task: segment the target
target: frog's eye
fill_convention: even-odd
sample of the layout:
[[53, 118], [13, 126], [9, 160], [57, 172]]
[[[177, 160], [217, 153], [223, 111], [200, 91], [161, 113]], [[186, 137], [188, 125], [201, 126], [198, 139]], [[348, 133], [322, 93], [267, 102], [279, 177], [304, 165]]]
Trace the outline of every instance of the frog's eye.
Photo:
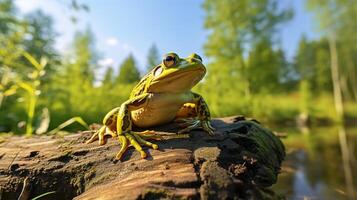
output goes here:
[[190, 55], [189, 58], [194, 58], [195, 60], [199, 60], [201, 63], [202, 61], [201, 55], [200, 57], [198, 54], [194, 53]]
[[154, 74], [155, 78], [156, 77], [160, 75], [161, 74], [163, 70], [161, 66], [159, 66], [155, 69]]
[[174, 65], [175, 65], [176, 60], [174, 56], [170, 55], [169, 55], [167, 56], [163, 59], [164, 66], [165, 65], [166, 67], [170, 67]]

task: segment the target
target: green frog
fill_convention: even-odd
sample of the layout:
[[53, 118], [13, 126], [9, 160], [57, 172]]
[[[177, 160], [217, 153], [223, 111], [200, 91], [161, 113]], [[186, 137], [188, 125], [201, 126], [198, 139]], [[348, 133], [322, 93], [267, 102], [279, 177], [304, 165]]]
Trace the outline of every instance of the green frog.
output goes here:
[[107, 113], [103, 120], [103, 126], [97, 131], [93, 135], [87, 142], [88, 144], [98, 139], [100, 145], [105, 144], [104, 136], [108, 134], [118, 139], [121, 144], [120, 152], [116, 155], [116, 159], [120, 160], [127, 149], [131, 145], [140, 153], [142, 158], [148, 157], [141, 145], [149, 146], [154, 149], [158, 149], [158, 145], [149, 142], [148, 139], [157, 139], [158, 135], [154, 131], [148, 130], [141, 132], [132, 131], [133, 126], [147, 129], [146, 128], [167, 123], [175, 120], [179, 122], [184, 128], [177, 133], [189, 132], [191, 129], [201, 128], [210, 135], [213, 135], [215, 130], [210, 123], [211, 118], [209, 109], [203, 98], [198, 94], [191, 91], [192, 88], [202, 80], [206, 73], [206, 69], [202, 62], [202, 58], [198, 55], [194, 53], [184, 59], [179, 57], [176, 53], [167, 53], [164, 57], [162, 62], [142, 78], [132, 91], [128, 100], [121, 104], [121, 106], [113, 109]]

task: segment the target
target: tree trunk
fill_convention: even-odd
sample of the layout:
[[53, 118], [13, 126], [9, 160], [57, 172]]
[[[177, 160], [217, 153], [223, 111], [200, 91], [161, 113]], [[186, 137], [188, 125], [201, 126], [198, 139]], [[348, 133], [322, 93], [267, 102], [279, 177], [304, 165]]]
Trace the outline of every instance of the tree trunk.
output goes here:
[[336, 111], [339, 122], [341, 123], [339, 129], [339, 139], [341, 151], [343, 162], [346, 185], [348, 192], [349, 199], [353, 199], [354, 193], [353, 188], [352, 171], [350, 163], [350, 155], [349, 155], [347, 139], [344, 126], [343, 127], [344, 121], [344, 114], [342, 94], [341, 87], [340, 79], [339, 75], [338, 56], [335, 37], [331, 36], [329, 39], [329, 43], [331, 62], [331, 73], [333, 84], [334, 98]]
[[333, 91], [335, 104], [338, 120], [343, 123], [344, 117], [343, 101], [342, 96], [340, 80], [339, 74], [338, 57], [337, 49], [336, 45], [336, 41], [334, 37], [335, 36], [330, 36], [329, 39], [330, 58], [331, 66], [330, 64], [331, 70], [331, 75], [333, 83]]

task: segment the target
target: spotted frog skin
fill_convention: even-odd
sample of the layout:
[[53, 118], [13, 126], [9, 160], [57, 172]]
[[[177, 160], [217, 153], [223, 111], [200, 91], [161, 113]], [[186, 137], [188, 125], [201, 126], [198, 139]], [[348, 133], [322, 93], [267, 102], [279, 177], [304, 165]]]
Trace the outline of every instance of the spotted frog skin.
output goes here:
[[134, 132], [132, 129], [133, 125], [141, 128], [145, 128], [167, 123], [175, 120], [180, 123], [183, 128], [179, 133], [187, 132], [196, 128], [201, 128], [210, 135], [214, 135], [214, 129], [210, 123], [210, 114], [209, 109], [203, 98], [198, 94], [191, 92], [191, 90], [205, 75], [206, 69], [200, 56], [194, 53], [185, 59], [181, 58], [175, 53], [168, 53], [164, 58], [162, 62], [142, 78], [132, 91], [129, 100], [125, 101], [121, 106], [113, 109], [107, 113], [103, 120], [103, 125], [87, 142], [88, 144], [98, 139], [100, 145], [105, 144], [104, 136], [108, 134], [118, 139], [121, 144], [120, 152], [116, 155], [116, 159], [120, 160], [127, 149], [131, 145], [140, 152], [142, 159], [148, 155], [143, 151], [141, 145], [152, 147], [154, 149], [158, 149], [157, 145], [146, 140], [160, 137], [153, 131]]

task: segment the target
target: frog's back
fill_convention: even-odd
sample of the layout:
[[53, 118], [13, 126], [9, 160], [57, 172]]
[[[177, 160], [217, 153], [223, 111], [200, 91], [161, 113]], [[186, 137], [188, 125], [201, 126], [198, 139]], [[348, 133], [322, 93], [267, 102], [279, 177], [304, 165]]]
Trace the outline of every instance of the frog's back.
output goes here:
[[133, 90], [131, 91], [130, 98], [133, 98], [142, 94], [148, 93], [147, 92], [148, 88], [153, 78], [153, 72], [151, 71], [143, 77], [141, 79], [138, 84], [134, 86]]

